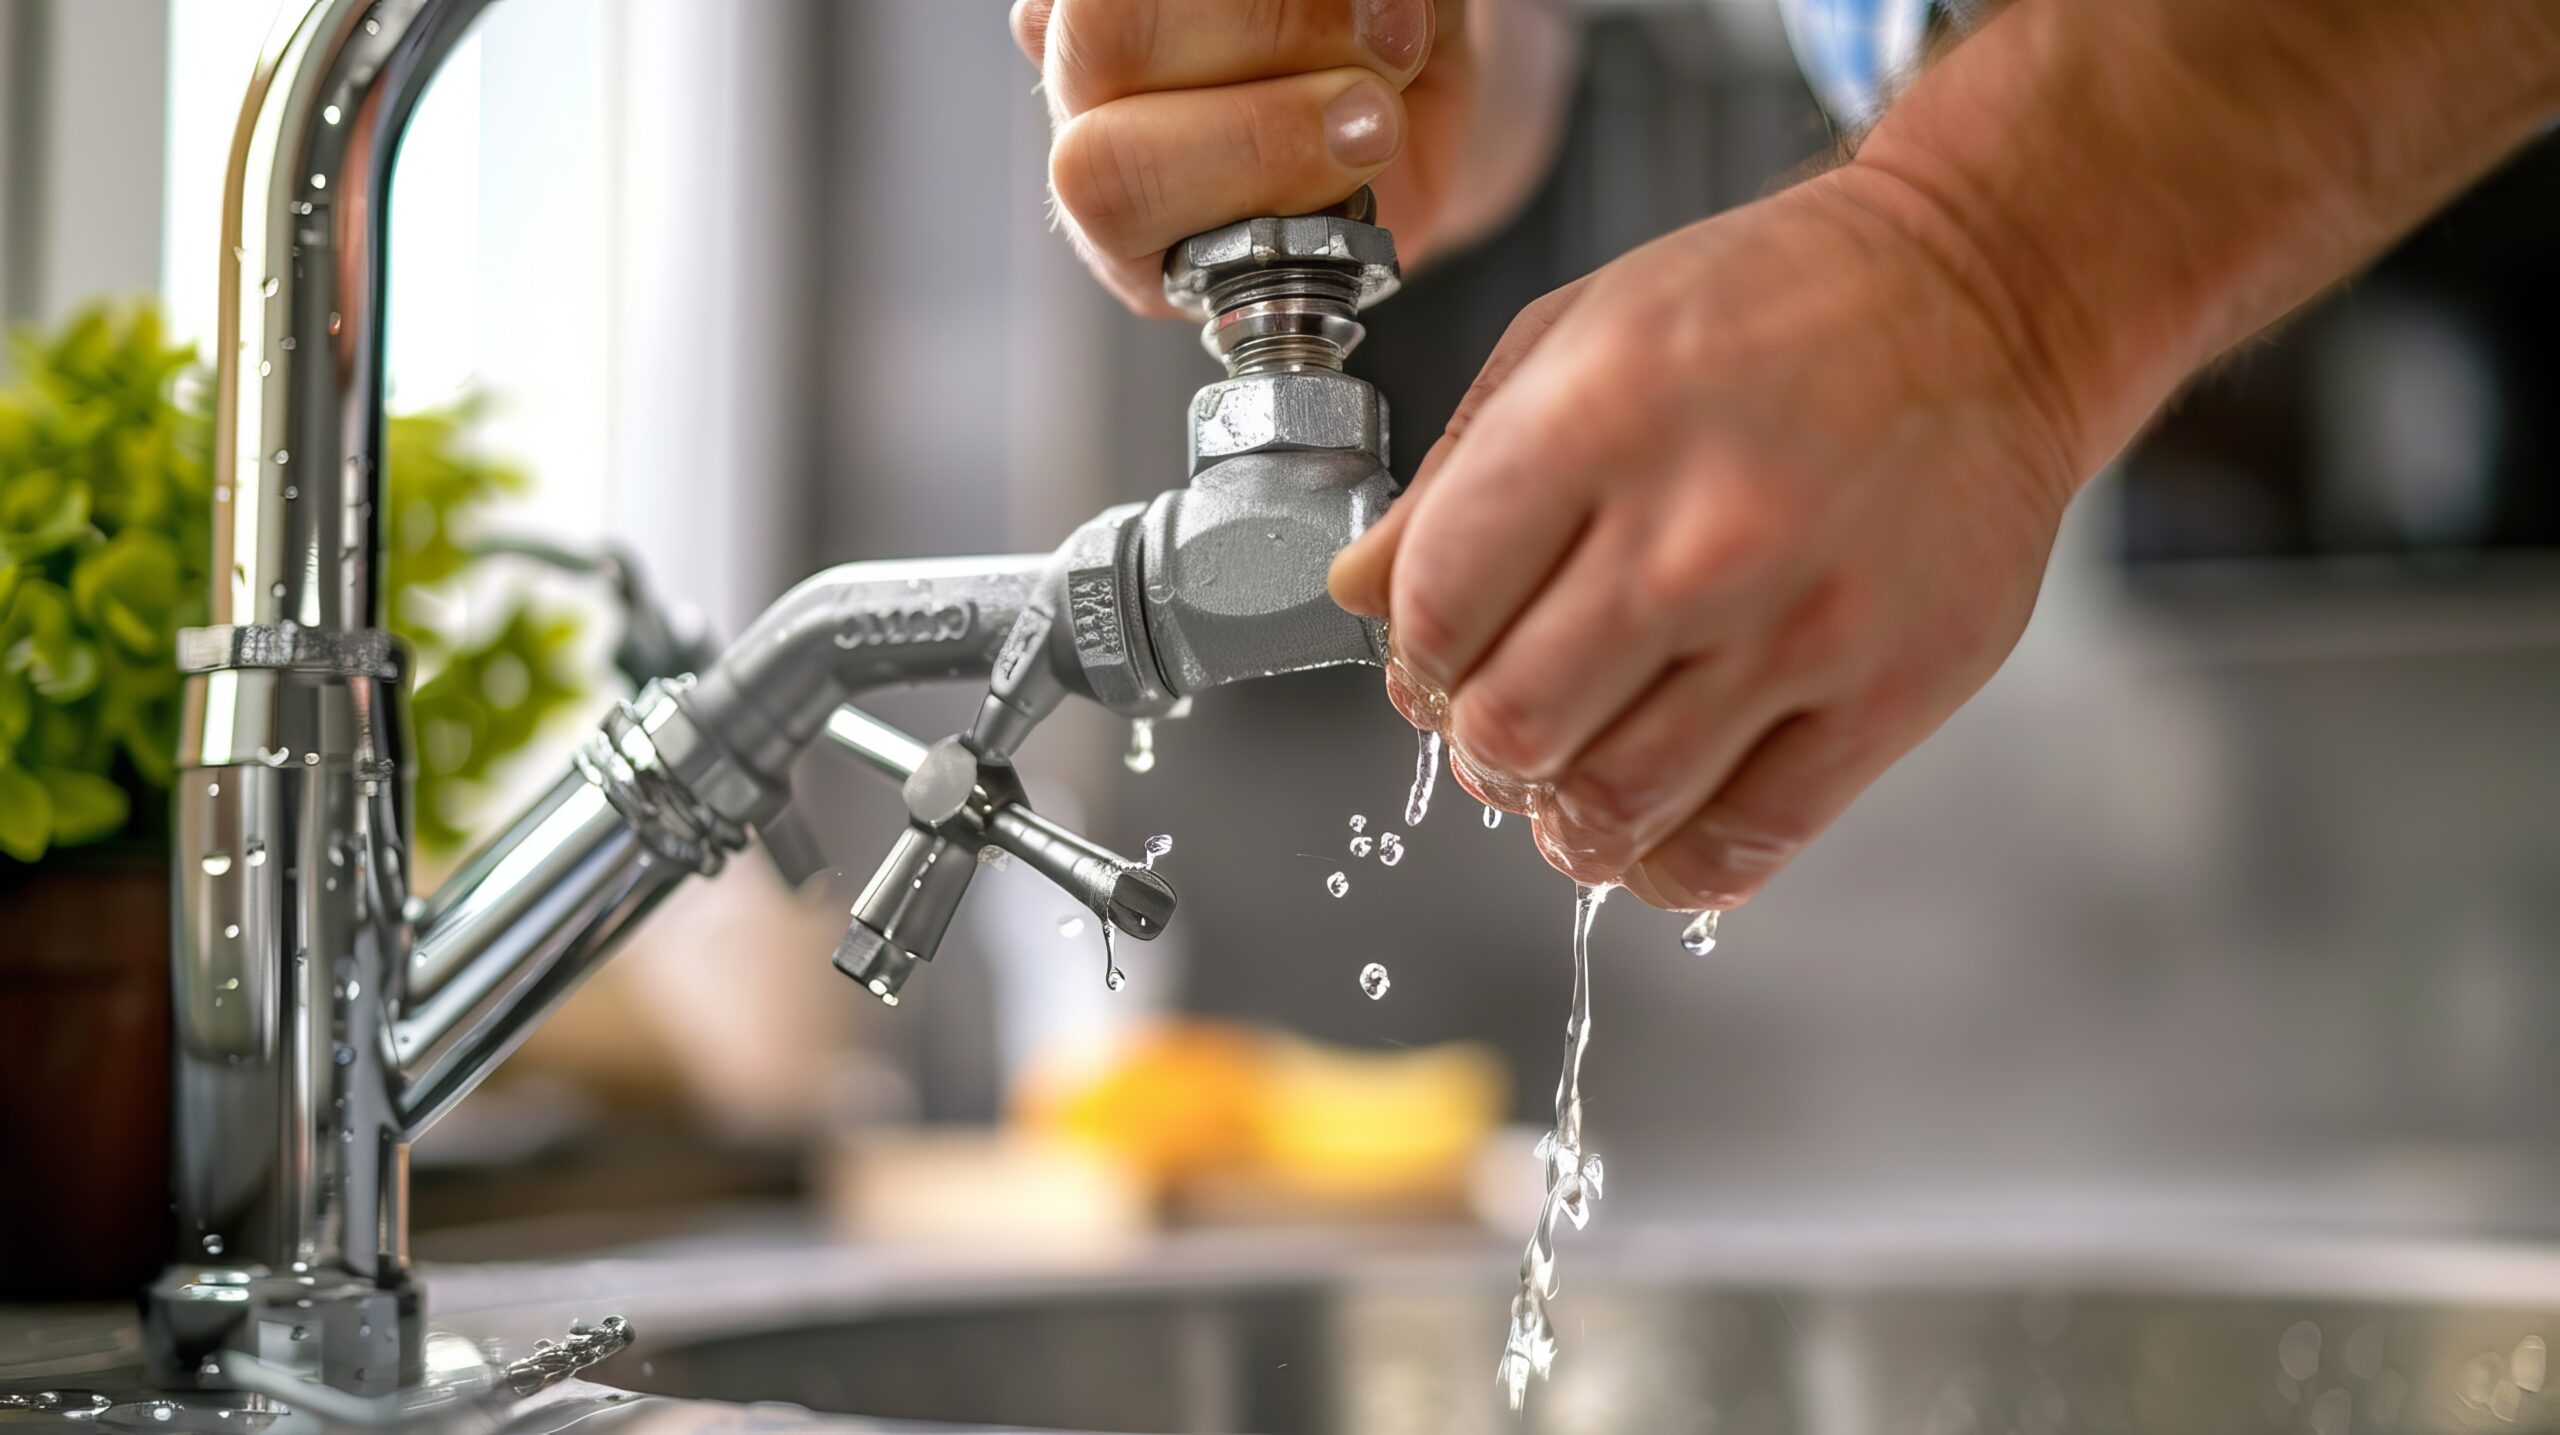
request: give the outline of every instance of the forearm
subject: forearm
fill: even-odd
[[[2102,466],[2188,374],[2355,268],[2459,192],[2560,110],[2560,6],[2541,0],[2125,0],[2120,5],[2020,0],[1916,81],[1867,139],[1849,168],[1866,174],[1863,192],[1892,210],[1980,295],[2051,420],[2075,482]]]

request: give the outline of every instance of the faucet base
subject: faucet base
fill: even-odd
[[[382,1395],[419,1382],[424,1374],[423,1302],[419,1285],[405,1277],[389,1288],[345,1274],[273,1274],[254,1268],[184,1265],[170,1267],[145,1295],[144,1347],[151,1383],[165,1390],[219,1388],[227,1383],[211,1375],[210,1358],[224,1352],[242,1352],[352,1395]]]

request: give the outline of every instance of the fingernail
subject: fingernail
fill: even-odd
[[[1355,32],[1361,44],[1391,73],[1402,74],[1419,66],[1430,41],[1431,17],[1427,0],[1355,0]]]
[[[1382,165],[1392,159],[1399,144],[1392,112],[1393,97],[1382,82],[1364,75],[1326,104],[1324,116],[1328,147],[1336,161],[1348,169],[1366,169]]]

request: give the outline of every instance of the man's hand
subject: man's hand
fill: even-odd
[[[1389,617],[1398,664],[1445,693],[1454,772],[1478,798],[1531,815],[1548,859],[1580,880],[1619,879],[1648,903],[1675,909],[1735,906],[1988,678],[2022,631],[2073,478],[2071,423],[2000,319],[1853,167],[1657,241],[1529,309],[1499,347],[1412,491],[1336,562],[1332,588],[1345,607]],[[1427,720],[1406,684],[1391,694]]]
[[[1572,49],[1553,16],[1526,15],[1504,0],[1142,0],[1015,0],[1011,25],[1018,44],[1041,73],[1055,128],[1049,171],[1057,215],[1093,271],[1116,297],[1140,315],[1171,316],[1160,289],[1163,252],[1186,236],[1249,216],[1319,211],[1370,183],[1407,266],[1499,219],[1542,171]],[[1500,104],[1479,105],[1480,78],[1501,86]]]

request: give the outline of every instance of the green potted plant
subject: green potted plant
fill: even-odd
[[[182,686],[173,661],[176,630],[205,621],[211,541],[211,423],[187,397],[196,356],[168,339],[153,308],[99,305],[48,335],[21,335],[12,345],[14,381],[0,391],[0,932],[0,1154],[45,1162],[47,1182],[0,1180],[0,1296],[122,1294],[150,1275],[162,1255],[168,1028],[168,790],[175,766]],[[471,798],[499,766],[578,696],[578,619],[515,588],[492,587],[472,546],[473,525],[496,497],[525,485],[525,475],[472,449],[473,406],[468,405],[393,418],[388,437],[387,617],[414,652],[418,844],[431,857],[461,844]]]

